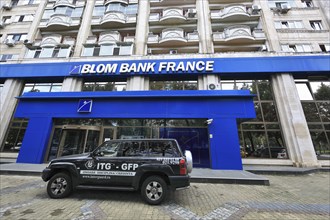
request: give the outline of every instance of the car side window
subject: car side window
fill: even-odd
[[[118,153],[120,146],[121,143],[117,142],[106,142],[96,151],[96,155],[108,157],[114,157],[118,156]]]
[[[163,157],[163,153],[162,144],[159,142],[149,142],[149,156],[152,157]]]

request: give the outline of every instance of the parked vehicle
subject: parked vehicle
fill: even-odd
[[[165,199],[169,189],[175,190],[188,188],[190,184],[190,178],[188,174],[192,171],[192,154],[187,150],[184,155],[175,139],[128,139],[126,140],[115,140],[107,141],[90,153],[66,156],[52,160],[47,167],[43,170],[42,179],[47,182],[47,192],[50,197],[56,199],[68,196],[75,188],[98,189],[123,190],[133,191],[140,190],[142,198],[148,203],[154,205],[159,204]]]

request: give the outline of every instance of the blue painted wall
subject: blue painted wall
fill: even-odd
[[[211,91],[148,91],[114,92],[77,92],[45,93],[26,93],[19,98],[19,103],[14,117],[30,118],[29,123],[17,162],[24,163],[43,163],[46,152],[52,127],[52,119],[55,118],[197,118],[214,119],[213,123],[209,126],[210,132],[213,136],[210,140],[210,152],[211,168],[216,169],[242,169],[236,122],[236,118],[255,118],[255,113],[253,101],[253,97],[248,90],[231,91],[219,90]],[[77,113],[79,99],[88,98],[93,100],[93,105],[91,113]]]

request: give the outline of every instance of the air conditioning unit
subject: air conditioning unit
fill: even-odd
[[[211,84],[208,84],[208,90],[219,90],[220,88],[220,84],[213,83],[209,83]]]
[[[260,47],[260,51],[267,51],[267,46],[265,45],[263,45]]]
[[[9,4],[5,4],[1,7],[6,10],[9,10],[13,7]]]
[[[16,41],[13,39],[6,39],[5,42],[6,45],[12,47],[10,46],[14,46]]]
[[[194,18],[195,17],[197,12],[196,9],[188,9],[188,10],[187,14],[189,18]]]
[[[173,49],[169,51],[169,54],[173,54],[171,55],[176,54],[179,52],[177,50]]]
[[[291,8],[291,6],[287,4],[281,4],[280,12],[283,14],[286,14]]]
[[[2,21],[0,21],[0,27],[1,29],[5,27],[5,23]]]
[[[150,55],[152,55],[152,49],[150,48],[147,49],[147,54]]]
[[[257,14],[261,9],[262,8],[258,5],[252,5],[251,9],[252,7],[252,14]]]
[[[23,42],[23,44],[27,46],[31,46],[33,43],[33,42],[27,39],[26,38]]]

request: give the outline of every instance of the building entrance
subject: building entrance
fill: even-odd
[[[100,144],[100,139],[101,127],[97,126],[55,126],[52,138],[51,143],[48,159],[49,160],[53,159],[57,157],[75,154],[79,154],[92,151],[94,149]]]
[[[210,167],[209,150],[208,130],[204,123],[206,119],[187,119],[183,120],[177,119],[54,119],[55,124],[51,138],[47,159],[48,161],[61,156],[90,152],[105,141],[117,139],[138,139],[145,138],[149,139],[156,138],[175,138],[179,143],[182,151],[189,150],[192,152],[194,165],[196,167]]]

